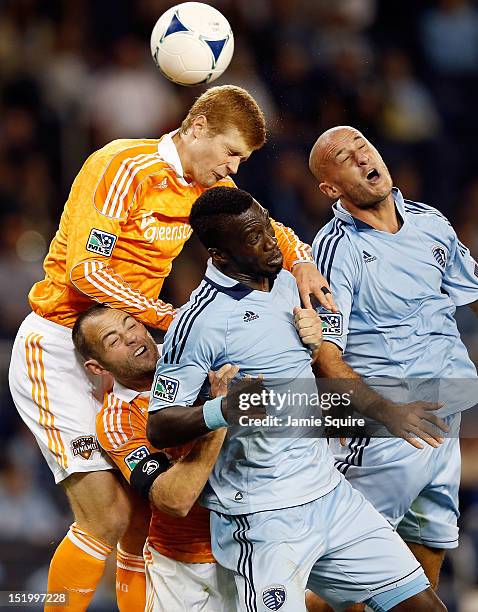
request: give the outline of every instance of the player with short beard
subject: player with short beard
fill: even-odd
[[[353,402],[374,401],[377,408],[393,412],[425,400],[445,404],[437,414],[445,419],[450,433],[442,444],[422,445],[417,440],[414,447],[397,438],[363,437],[348,438],[345,447],[331,439],[338,469],[383,515],[405,540],[423,567],[432,585],[436,589],[445,550],[458,546],[458,494],[460,474],[459,426],[460,412],[476,404],[476,370],[460,338],[454,317],[455,307],[467,304],[478,315],[478,266],[445,217],[436,209],[428,205],[407,200],[393,184],[389,171],[379,152],[361,132],[351,126],[339,126],[326,131],[316,141],[310,155],[310,169],[323,193],[333,200],[334,219],[318,232],[313,245],[313,252],[319,269],[330,283],[340,309],[340,326],[325,331],[317,365],[320,375],[352,383],[356,392]],[[408,428],[407,438],[412,444],[421,420],[417,421]],[[423,404],[422,418],[427,415],[427,406]],[[313,610],[329,610],[323,604]]]
[[[134,500],[133,514],[137,518],[134,540],[130,538],[128,552],[120,549],[118,553],[120,564],[130,568],[133,579],[125,581],[121,574],[117,575],[117,588],[122,591],[134,590],[136,597],[134,610],[144,610],[147,601],[147,609],[156,612],[207,610],[213,612],[234,609],[234,588],[232,578],[217,565],[211,553],[209,521],[209,512],[195,503],[220,450],[226,430],[214,432],[188,445],[159,452],[146,439],[147,410],[151,386],[159,353],[157,345],[142,323],[123,311],[97,304],[78,317],[73,330],[73,342],[84,360],[84,367],[96,375],[113,377],[114,385],[96,419],[96,430],[100,444],[132,487],[131,495]],[[239,370],[227,364],[217,372],[210,372],[211,397],[226,393],[228,382]],[[143,558],[143,549],[147,535],[148,539],[144,552],[146,567]],[[148,468],[147,477],[143,471]]]

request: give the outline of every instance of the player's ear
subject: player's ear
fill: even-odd
[[[220,265],[226,263],[227,260],[219,249],[215,248],[209,248],[208,251],[211,257],[214,264],[218,264]]]
[[[319,185],[320,190],[328,197],[332,199],[336,199],[340,197],[340,193],[338,189],[333,185],[329,183],[325,182],[321,182]]]
[[[193,136],[196,138],[198,138],[206,133],[207,133],[207,119],[205,115],[199,115],[195,117],[191,124]]]
[[[92,358],[89,358],[84,364],[85,369],[87,369],[91,374],[96,375],[102,375],[108,372],[98,361]]]

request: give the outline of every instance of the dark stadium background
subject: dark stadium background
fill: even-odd
[[[357,126],[378,146],[406,197],[435,205],[449,217],[462,239],[478,257],[478,4],[467,0],[412,1],[404,0],[224,0],[210,2],[227,16],[235,33],[236,51],[228,71],[217,83],[236,83],[249,89],[263,106],[269,124],[269,143],[238,171],[237,184],[253,193],[278,219],[294,228],[302,238],[311,241],[317,229],[329,218],[329,203],[322,198],[307,169],[307,153],[320,131],[338,123]],[[174,3],[156,0],[0,0],[0,12],[0,392],[0,589],[44,590],[49,557],[69,524],[68,509],[28,431],[22,426],[8,394],[7,373],[10,350],[18,325],[28,311],[26,296],[31,284],[42,276],[41,263],[57,225],[72,180],[89,153],[116,137],[156,137],[176,127],[186,108],[202,90],[177,87],[165,80],[154,67],[149,54],[149,34],[158,16]],[[478,441],[463,440],[461,544],[447,559],[439,591],[451,611],[470,612],[478,610]],[[203,251],[193,239],[176,262],[163,296],[177,305],[184,303],[202,274]],[[478,360],[478,326],[470,312],[462,309],[458,314],[461,329],[474,359]],[[113,564],[93,609],[114,610]]]

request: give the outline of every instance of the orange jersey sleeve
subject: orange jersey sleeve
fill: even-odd
[[[139,461],[148,454],[156,451],[147,439],[146,434],[147,411],[142,410],[134,403],[127,403],[116,397],[113,392],[106,395],[102,410],[96,416],[96,430],[99,444],[113,461],[128,482],[130,481],[131,472]]]
[[[279,247],[281,249],[284,259],[283,267],[289,271],[290,271],[295,263],[309,261],[313,262],[312,251],[310,246],[300,240],[293,230],[276,221],[271,218],[271,222],[275,232]]]
[[[124,310],[151,326],[166,329],[175,314],[174,307],[158,299],[164,280],[170,272],[174,258],[179,254],[192,232],[189,222],[190,208],[205,188],[193,183],[187,183],[161,155],[161,146],[171,138],[167,135],[160,140],[116,140],[91,155],[81,169],[74,182],[60,221],[60,225],[44,262],[45,278],[34,285],[29,295],[30,304],[37,314],[62,325],[72,327],[79,313],[96,301]],[[233,185],[232,181],[226,179],[217,184]]]

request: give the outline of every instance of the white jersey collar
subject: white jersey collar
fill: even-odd
[[[113,393],[117,398],[126,403],[130,403],[140,395],[149,397],[150,391],[141,392],[125,387],[115,380],[113,387]]]
[[[165,135],[159,141],[157,150],[160,157],[173,168],[176,174],[183,184],[187,185],[191,185],[194,183],[189,183],[185,180],[183,167],[176,147],[173,140],[173,136],[179,132],[179,128]]]

